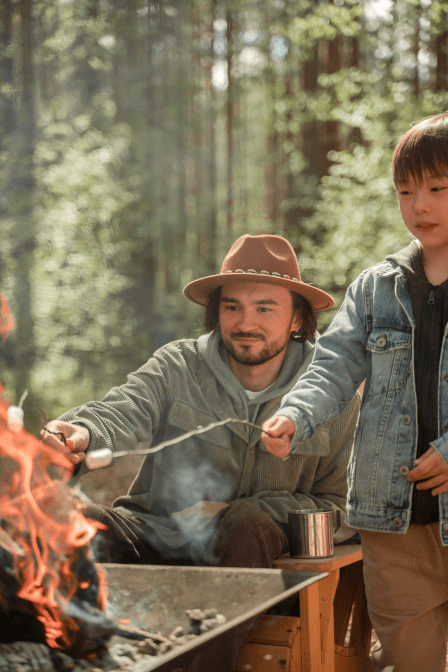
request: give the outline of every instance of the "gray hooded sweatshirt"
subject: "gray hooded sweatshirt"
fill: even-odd
[[[236,423],[227,424],[181,441],[145,458],[127,494],[117,499],[113,505],[123,512],[133,513],[147,524],[149,537],[155,537],[173,551],[195,541],[195,527],[182,525],[171,515],[202,501],[233,502],[243,497],[267,513],[285,530],[289,511],[307,508],[335,508],[344,512],[347,490],[346,473],[361,399],[357,394],[341,414],[324,425],[286,461],[280,460],[267,451],[261,439],[261,431]],[[252,403],[230,368],[219,330],[198,339],[182,339],[162,347],[137,371],[129,375],[126,384],[113,388],[102,401],[89,402],[64,414],[60,420],[86,425],[91,435],[88,451],[108,446],[112,451],[132,451],[157,444],[229,417],[245,419],[260,425],[278,409],[282,397],[306,370],[313,356],[313,345],[290,341],[280,373],[274,384]],[[337,544],[352,536],[355,531],[344,526],[334,537]],[[80,474],[87,470],[84,462]]]

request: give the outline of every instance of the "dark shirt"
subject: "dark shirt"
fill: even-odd
[[[408,264],[403,267],[408,281],[408,289],[412,304],[416,325],[414,347],[414,368],[417,402],[418,440],[417,445],[417,458],[429,449],[431,441],[439,437],[438,404],[439,363],[444,332],[448,317],[448,280],[437,286],[431,285],[426,277],[421,256],[419,244],[415,240],[405,251],[409,253]],[[438,497],[431,494],[431,490],[417,490],[415,481],[412,499],[411,523],[426,525],[439,520],[439,508]]]

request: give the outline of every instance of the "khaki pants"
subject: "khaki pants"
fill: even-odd
[[[393,665],[394,672],[445,672],[447,651],[448,625],[448,548],[441,545],[438,522],[427,526],[411,525],[405,535],[360,530],[364,563],[364,575],[369,614],[381,646],[373,653],[374,669],[380,670],[389,665]]]

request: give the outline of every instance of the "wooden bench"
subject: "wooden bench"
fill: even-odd
[[[335,547],[334,557],[322,559],[302,559],[292,558],[287,554],[280,556],[274,563],[274,568],[285,569],[329,572],[327,576],[299,592],[300,618],[293,616],[262,616],[243,651],[236,672],[336,672],[369,672],[373,669],[369,656],[371,633],[371,625],[368,616],[362,570],[362,551],[360,545],[341,545]],[[353,618],[349,638],[347,634],[351,614]]]

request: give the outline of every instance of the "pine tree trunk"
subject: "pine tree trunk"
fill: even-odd
[[[14,65],[13,58],[6,51],[10,46],[12,38],[13,0],[2,0],[0,3],[0,43],[1,47],[0,66],[2,84],[12,90],[14,78]],[[3,131],[0,138],[2,145],[4,137],[13,133],[15,125],[14,122],[14,101],[12,96],[3,96],[1,98],[1,117],[2,121],[1,125]]]
[[[285,116],[286,126],[286,131],[284,137],[284,143],[288,149],[288,153],[282,152],[282,164],[286,165],[290,164],[291,158],[291,149],[296,145],[296,139],[291,131],[292,112],[289,107]],[[286,175],[286,199],[293,200],[296,196],[296,179],[289,166]],[[286,209],[282,228],[285,234],[288,234],[288,230],[291,225],[297,222],[297,206]],[[293,76],[289,72],[285,79],[285,98],[291,100],[294,92],[293,81]],[[288,56],[290,61],[293,57],[290,53],[291,49],[291,44]]]
[[[414,65],[413,88],[413,96],[418,97],[420,93],[419,74],[419,60],[420,38],[420,27],[421,5],[418,1],[415,10],[416,8],[416,14],[415,33],[412,48],[414,59]]]
[[[17,326],[15,337],[15,351],[14,355],[16,374],[15,390],[17,401],[29,384],[30,376],[35,357],[35,344],[31,277],[35,245],[35,229],[33,207],[34,179],[33,172],[33,158],[35,142],[35,111],[34,92],[32,0],[19,0],[18,8],[20,20],[21,67],[20,76],[20,98],[16,140],[18,145],[18,170],[14,197],[15,203],[16,236],[13,255],[15,260],[15,315]]]
[[[436,40],[436,68],[435,91],[438,92],[447,90],[448,86],[448,58],[447,54],[448,42],[448,30],[444,30],[438,34]]]
[[[226,15],[227,27],[226,31],[227,43],[227,68],[228,82],[226,106],[226,124],[227,146],[227,196],[226,200],[227,210],[226,217],[227,239],[227,247],[230,247],[232,242],[234,221],[234,187],[233,172],[234,150],[234,90],[232,70],[232,25],[233,23],[231,11],[227,11]]]
[[[307,161],[308,167],[307,172],[320,177],[322,173],[322,169],[320,161],[320,149],[321,139],[317,120],[313,120],[302,127],[302,141],[303,151]],[[318,48],[317,45],[313,48],[312,58],[303,63],[303,90],[312,93],[316,92],[318,87]]]
[[[325,123],[324,136],[325,139],[321,147],[321,177],[328,173],[331,162],[328,158],[328,152],[333,151],[339,152],[342,148],[342,140],[340,132],[340,124],[336,121],[330,120]],[[343,36],[339,35],[328,43],[327,58],[327,72],[332,75],[341,69],[342,63]]]
[[[349,46],[350,50],[349,65],[350,68],[361,69],[361,58],[360,41],[359,34],[350,38],[350,42]],[[362,135],[360,127],[353,127],[350,132],[347,139],[348,145],[353,144],[358,145],[365,144]]]
[[[266,54],[267,64],[265,75],[267,98],[270,108],[270,125],[266,140],[265,185],[265,209],[271,222],[275,224],[283,218],[280,208],[284,186],[279,176],[279,170],[278,163],[279,159],[280,139],[279,134],[276,129],[278,117],[276,110],[276,74],[272,64],[271,57],[270,48],[272,36],[271,29],[273,18],[269,11],[270,7],[270,3],[266,0],[264,4],[265,14],[265,29],[268,36]]]
[[[216,10],[217,0],[211,0],[211,4],[209,12],[210,21],[207,31],[211,36],[209,58],[210,66],[206,81],[206,89],[210,98],[210,109],[208,123],[208,139],[206,143],[206,148],[207,154],[205,158],[208,199],[208,212],[207,217],[208,227],[207,231],[208,237],[207,273],[212,274],[217,272],[216,256],[217,248],[217,211],[216,195],[217,179],[215,123],[216,123],[215,110],[215,100],[214,90],[212,82],[212,70],[214,59],[214,23],[216,16]]]

